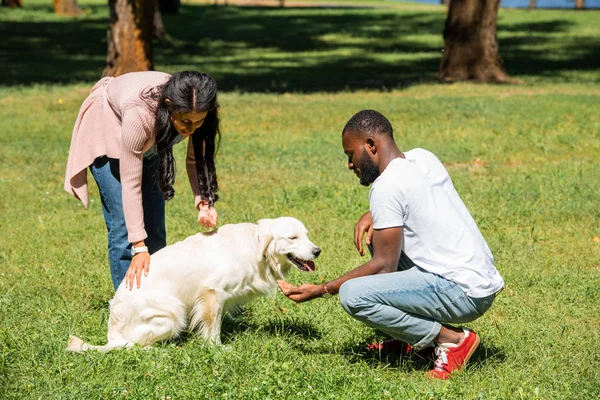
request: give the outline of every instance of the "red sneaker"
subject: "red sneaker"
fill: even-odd
[[[452,372],[459,370],[465,366],[480,343],[480,338],[476,333],[463,327],[465,334],[464,340],[458,345],[450,344],[441,344],[435,348],[435,353],[437,357],[434,368],[427,373],[427,378],[441,379],[445,380],[450,378]]]

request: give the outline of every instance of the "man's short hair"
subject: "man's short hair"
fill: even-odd
[[[348,121],[343,130],[342,135],[349,133],[362,136],[373,134],[380,134],[385,135],[393,139],[393,129],[391,124],[387,118],[380,113],[374,110],[366,109],[368,110],[363,110],[357,113]]]

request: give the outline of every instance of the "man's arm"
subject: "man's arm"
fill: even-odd
[[[395,227],[379,230],[374,230],[372,240],[374,251],[373,258],[366,263],[352,270],[340,277],[328,283],[327,288],[328,292],[334,294],[338,293],[341,286],[345,281],[358,277],[393,272],[397,271],[399,261],[401,253],[403,236],[403,227]]]
[[[365,241],[368,247],[372,242],[372,238],[374,230],[373,227],[373,222],[371,212],[367,211],[359,220],[355,226],[354,233],[354,242],[357,249],[360,255],[364,257],[363,240],[366,233]]]
[[[374,231],[372,240],[374,251],[373,258],[366,263],[348,272],[342,276],[326,284],[326,288],[329,293],[334,294],[338,293],[342,284],[348,280],[358,277],[393,272],[397,270],[402,247],[403,233],[403,227],[394,227]],[[296,302],[304,302],[319,297],[323,294],[323,285],[304,284],[298,287],[295,287],[283,281],[278,281],[280,287],[283,293],[292,300]]]

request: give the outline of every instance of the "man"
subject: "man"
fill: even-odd
[[[353,317],[418,349],[434,345],[437,358],[434,369],[428,372],[430,378],[448,379],[452,372],[463,367],[479,345],[480,339],[476,333],[466,328],[458,328],[447,324],[473,321],[485,313],[504,286],[504,281],[494,266],[491,252],[472,217],[457,193],[445,168],[436,156],[424,149],[415,149],[402,153],[394,143],[392,124],[381,114],[372,110],[362,110],[349,120],[342,133],[343,148],[348,158],[348,168],[354,171],[363,186],[373,185],[369,193],[370,210],[361,217],[355,227],[354,242],[360,254],[364,255],[362,243],[364,234],[373,259],[334,280],[320,285],[304,284],[296,288],[284,281],[278,281],[282,292],[293,301],[302,302],[326,295],[339,293],[341,305]]]

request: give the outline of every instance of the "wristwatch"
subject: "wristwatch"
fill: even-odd
[[[139,253],[146,252],[148,252],[148,247],[146,246],[140,246],[136,247],[132,246],[131,249],[131,253],[132,257]]]
[[[322,288],[322,292],[321,297],[327,299],[331,297],[332,297],[332,293],[329,292],[327,288],[327,283],[323,283]]]

